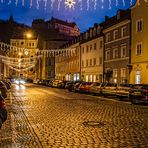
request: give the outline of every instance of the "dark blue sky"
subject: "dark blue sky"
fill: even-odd
[[[130,7],[130,5],[135,3],[135,0],[72,0],[75,1],[74,7],[70,8],[64,3],[67,0],[0,0],[0,19],[2,19],[7,20],[12,13],[15,20],[15,21],[29,25],[31,25],[33,19],[42,18],[46,20],[48,20],[53,16],[64,20],[71,21],[75,21],[80,29],[81,32],[85,31],[95,23],[98,23],[103,21],[105,15],[110,16],[111,16],[115,15],[118,9],[126,9]]]

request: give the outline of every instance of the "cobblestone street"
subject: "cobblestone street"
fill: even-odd
[[[9,97],[7,98],[6,102],[8,113],[8,120],[4,123],[0,133],[0,147],[5,148],[19,148],[29,148],[37,147],[46,148],[126,148],[148,148],[148,106],[134,105],[129,102],[119,101],[118,100],[109,98],[110,99],[102,98],[97,96],[93,96],[71,92],[68,92],[67,90],[44,87],[33,85],[29,85],[24,89],[18,89],[14,87],[9,93]]]

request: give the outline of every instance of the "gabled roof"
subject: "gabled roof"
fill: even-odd
[[[129,19],[131,19],[131,16],[130,9],[126,9],[128,10],[118,10],[117,15],[114,16],[110,18],[106,16],[105,20],[103,24],[103,28],[106,29],[123,21]]]

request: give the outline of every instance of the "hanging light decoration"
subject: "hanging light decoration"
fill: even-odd
[[[64,4],[65,2],[65,6],[67,6],[70,10],[72,8],[73,10],[76,3],[75,0],[65,0]]]

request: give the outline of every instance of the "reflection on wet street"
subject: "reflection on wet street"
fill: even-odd
[[[20,85],[21,86],[14,85],[6,101],[9,114],[8,119],[2,128],[1,133],[0,147],[41,147],[48,148],[53,147],[57,148],[61,147],[65,148],[69,147],[73,148],[74,147],[79,148],[84,147],[95,148],[114,147],[144,147],[148,147],[148,117],[148,106],[133,105],[129,102],[119,101],[115,99],[108,99],[96,96],[93,96],[71,92],[69,92],[65,89],[59,89],[40,86],[29,84],[24,85],[26,86]]]

